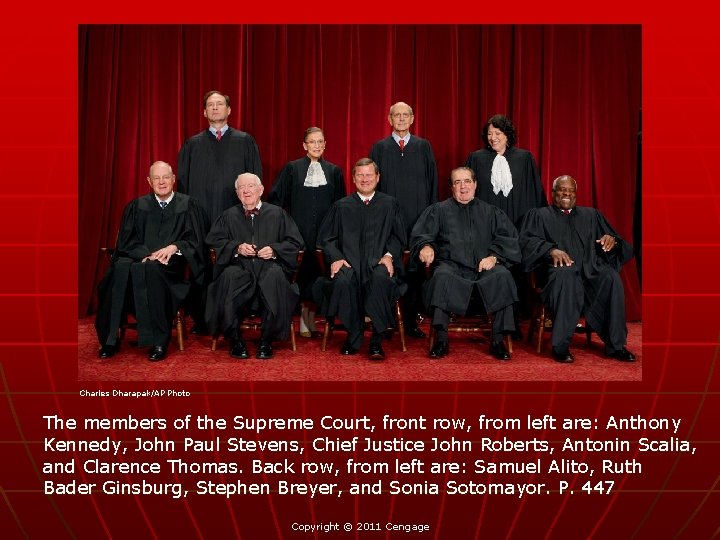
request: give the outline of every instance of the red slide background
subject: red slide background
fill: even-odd
[[[289,526],[294,522],[424,522],[432,528],[425,538],[712,538],[720,531],[719,379],[717,372],[719,285],[710,274],[720,258],[717,236],[720,193],[712,163],[717,163],[720,81],[716,23],[699,1],[688,11],[658,14],[625,2],[606,2],[601,10],[566,2],[552,8],[546,3],[515,2],[494,7],[467,2],[441,13],[415,5],[396,9],[384,2],[355,7],[364,15],[331,15],[341,4],[281,6],[278,2],[249,9],[221,4],[186,6],[175,4],[126,2],[99,10],[94,4],[69,6],[32,4],[3,9],[0,66],[3,134],[0,140],[0,249],[2,268],[0,327],[0,497],[0,538],[330,538],[334,535],[295,535]],[[405,23],[638,23],[643,25],[643,291],[643,383],[364,383],[247,383],[183,384],[193,397],[151,400],[81,398],[78,390],[109,389],[101,383],[78,385],[76,342],[77,286],[77,24],[101,23],[201,22],[206,23],[316,23],[321,22]],[[42,487],[43,438],[48,434],[41,416],[54,413],[62,417],[182,417],[189,413],[215,416],[351,416],[502,417],[542,416],[604,418],[610,415],[683,418],[679,435],[697,447],[696,455],[662,454],[643,456],[644,474],[616,477],[616,491],[610,495],[553,495],[531,498],[427,495],[326,498],[282,497],[191,498],[179,501],[165,497],[45,496]],[[413,534],[341,534],[342,538],[414,536]],[[111,387],[144,391],[148,386],[129,383]],[[650,435],[635,431],[628,438]]]

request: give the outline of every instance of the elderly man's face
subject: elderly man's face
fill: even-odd
[[[379,174],[375,172],[373,165],[365,165],[356,167],[353,178],[357,192],[364,196],[369,196],[374,192],[379,181]]]
[[[259,202],[264,189],[263,184],[257,183],[256,178],[252,177],[250,178],[242,178],[238,181],[236,191],[238,197],[245,208],[250,209],[255,208]]]
[[[210,123],[226,123],[231,111],[230,107],[228,107],[224,96],[220,94],[214,93],[209,96],[206,102],[204,113],[204,115]]]
[[[166,199],[172,193],[175,180],[175,176],[169,166],[164,164],[158,164],[153,166],[147,179],[155,195],[162,200]]]
[[[565,210],[573,209],[576,205],[576,185],[574,181],[569,179],[562,179],[556,183],[553,193],[553,200],[556,207]]]
[[[392,112],[389,116],[389,122],[395,132],[402,133],[409,131],[410,127],[413,123],[414,117],[409,106],[405,105],[398,105],[393,108]]]
[[[476,189],[476,183],[472,178],[471,172],[466,170],[456,170],[451,175],[452,191],[454,199],[462,204],[467,204],[474,198]]]

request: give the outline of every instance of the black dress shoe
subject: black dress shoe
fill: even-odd
[[[406,331],[406,335],[408,335],[411,337],[418,339],[422,339],[427,337],[426,333],[417,326],[416,325],[411,327]]]
[[[273,350],[270,341],[265,340],[261,340],[258,345],[258,348],[256,354],[256,358],[261,359],[271,359],[273,356]]]
[[[345,355],[352,355],[357,354],[358,351],[359,350],[351,346],[351,344],[347,341],[345,341],[341,347],[340,350],[340,354]]]
[[[156,345],[151,348],[148,355],[149,360],[155,362],[164,360],[167,355],[167,346],[162,346]]]
[[[385,358],[385,354],[382,348],[381,343],[371,343],[368,351],[370,360],[382,360]]]
[[[433,359],[437,359],[441,358],[445,356],[449,353],[449,341],[436,341],[433,346],[429,353],[429,357]]]
[[[242,339],[238,339],[233,341],[231,348],[229,353],[231,357],[241,359],[246,359],[250,357],[247,347]]]
[[[561,363],[571,363],[575,360],[569,350],[558,350],[553,347],[552,353],[554,360]]]
[[[119,348],[119,343],[115,345],[103,345],[99,351],[98,355],[100,359],[108,359],[114,356],[118,352]]]
[[[491,344],[490,353],[496,358],[500,360],[509,360],[511,357],[510,353],[507,350],[503,341],[499,341]]]
[[[623,348],[607,355],[608,356],[617,360],[624,362],[634,362],[636,359],[635,355],[628,350],[624,346]]]

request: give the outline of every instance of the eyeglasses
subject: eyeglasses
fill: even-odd
[[[396,119],[407,119],[413,116],[411,113],[393,113],[391,116]]]
[[[325,140],[312,140],[308,141],[305,141],[305,145],[306,144],[310,146],[321,146],[325,145]]]

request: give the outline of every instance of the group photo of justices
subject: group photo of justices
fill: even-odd
[[[638,229],[640,79],[624,71],[615,85],[599,77],[621,57],[630,69],[640,68],[640,32],[637,26],[569,27],[563,38],[590,42],[585,58],[597,58],[596,46],[618,38],[633,54],[615,45],[590,82],[577,80],[581,63],[553,49],[560,37],[556,27],[222,27],[223,37],[270,45],[267,52],[242,52],[239,60],[247,69],[223,68],[213,56],[197,58],[197,46],[219,39],[205,27],[165,27],[158,37],[140,27],[85,26],[80,31],[84,83],[80,93],[80,271],[81,277],[79,335],[81,365],[91,361],[87,374],[144,356],[151,366],[176,365],[202,376],[216,364],[267,367],[279,362],[286,373],[298,371],[295,360],[322,378],[349,362],[375,366],[403,362],[394,376],[412,377],[413,366],[443,366],[471,379],[475,368],[542,362],[559,367],[589,361],[592,367],[637,365],[641,345]],[[425,68],[388,59],[385,89],[347,77],[342,61],[352,58],[342,31],[356,32],[363,51],[374,52],[377,39],[412,44],[437,70],[453,70],[467,86],[446,104],[434,97],[443,85],[418,91]],[[106,75],[98,59],[108,54],[137,55],[144,45],[156,52],[139,63],[157,71],[152,80],[193,81],[168,103],[156,89],[129,89]],[[303,55],[321,38],[339,45],[321,67],[310,62],[299,72],[289,59],[277,68],[286,70],[288,87],[268,92],[263,83],[271,75],[249,56]],[[424,49],[440,36],[459,39],[468,49],[453,50],[466,69],[474,60],[482,66],[482,77],[465,78],[465,69],[451,67]],[[557,55],[553,74],[527,72],[534,90],[514,83],[509,72],[536,55]],[[89,127],[128,112],[135,109],[135,119],[111,136],[89,138]],[[486,60],[487,37],[493,45],[531,39],[538,49],[496,50],[497,61]],[[574,107],[562,107],[569,90],[547,96],[541,91],[560,81],[577,85]],[[600,115],[591,94],[602,86],[615,116]],[[101,120],[83,107],[103,94]],[[216,68],[242,74],[242,85],[230,76],[209,75]],[[166,60],[184,60],[186,69],[176,71]],[[493,86],[490,79],[505,74],[507,83]],[[107,180],[91,173],[101,163]],[[180,36],[174,47],[161,37]]]

